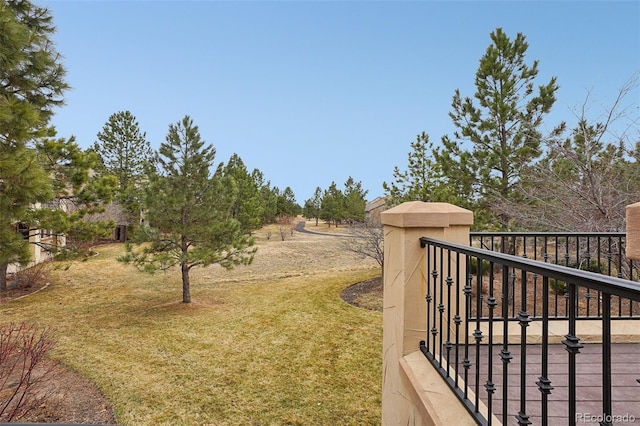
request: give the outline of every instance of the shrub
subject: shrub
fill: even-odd
[[[51,269],[51,262],[41,262],[30,267],[19,271],[16,274],[16,279],[22,287],[27,288],[33,287],[40,282],[47,280],[49,274]]]
[[[550,278],[549,280],[549,284],[552,290],[554,290],[555,294],[557,294],[562,295],[566,293],[567,287],[567,286],[566,282],[557,280],[554,278]]]
[[[575,260],[569,263],[567,266],[573,268],[602,274],[606,273],[606,265],[602,264],[598,265],[597,259],[590,259],[589,261],[585,258],[581,259],[579,263]]]
[[[41,386],[53,373],[53,368],[42,365],[46,356],[55,345],[56,341],[51,330],[47,328],[39,330],[35,325],[24,323],[18,324],[11,324],[0,325],[0,422],[9,422],[14,419],[18,419],[40,405],[47,395],[42,391]]]

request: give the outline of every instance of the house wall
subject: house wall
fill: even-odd
[[[29,247],[31,256],[31,262],[25,267],[15,264],[10,264],[7,269],[7,274],[14,274],[22,270],[30,267],[36,264],[52,259],[51,253],[41,246],[46,245],[61,247],[66,246],[66,237],[63,235],[55,235],[46,231],[32,228],[28,230]],[[69,202],[60,201],[46,205],[37,202],[34,206],[35,209],[46,208],[59,208],[66,212],[69,212]]]
[[[386,201],[384,197],[378,197],[365,205],[365,221],[368,225],[379,226],[382,224],[381,219],[381,213],[386,210]]]

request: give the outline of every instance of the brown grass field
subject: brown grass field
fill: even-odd
[[[181,304],[181,286],[178,270],[149,276],[114,260],[124,249],[117,244],[96,247],[98,255],[84,262],[61,264],[51,273],[49,287],[33,295],[1,305],[2,322],[30,321],[54,329],[59,341],[52,358],[79,373],[102,392],[113,409],[119,425],[356,425],[380,423],[382,317],[381,312],[354,307],[340,299],[340,293],[352,284],[376,278],[381,273],[374,260],[359,258],[341,248],[341,237],[294,233],[281,242],[278,227],[261,229],[255,234],[258,251],[252,265],[228,271],[216,266],[191,270],[193,304]],[[324,225],[307,222],[308,230],[330,231]]]

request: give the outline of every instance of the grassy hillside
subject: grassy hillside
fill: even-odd
[[[352,307],[339,298],[340,291],[351,284],[380,274],[372,261],[355,257],[341,249],[339,237],[295,233],[282,242],[276,229],[268,241],[266,228],[255,235],[259,249],[253,265],[229,271],[216,266],[192,271],[192,305],[181,304],[181,286],[178,271],[150,276],[114,261],[124,248],[120,245],[99,246],[99,256],[52,272],[50,287],[40,293],[0,306],[3,322],[27,320],[53,327],[60,337],[54,357],[87,377],[101,389],[115,408],[118,423],[130,425],[156,425],[160,424],[275,425],[378,424],[380,417],[381,370],[381,313]]]

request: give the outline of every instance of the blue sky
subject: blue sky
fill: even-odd
[[[292,188],[300,205],[319,187],[326,189],[333,180],[341,187],[349,176],[362,183],[370,199],[383,194],[382,181],[392,182],[394,165],[405,170],[411,141],[423,130],[436,142],[454,130],[448,115],[455,88],[465,96],[474,95],[473,82],[478,63],[490,42],[489,33],[501,26],[511,38],[521,31],[529,41],[528,59],[539,59],[539,84],[543,84],[556,75],[560,86],[554,111],[544,125],[550,129],[560,121],[575,122],[575,113],[590,92],[589,115],[595,119],[611,104],[621,86],[640,69],[640,1],[612,1],[472,1],[276,1],[174,1],[38,1],[52,11],[57,29],[54,39],[68,72],[67,79],[72,88],[66,95],[66,105],[57,110],[53,122],[60,136],[75,135],[81,147],[88,148],[111,114],[129,109],[155,149],[165,138],[169,125],[188,115],[193,118],[204,140],[217,148],[216,163],[225,162],[236,152],[250,170],[258,167],[273,186]],[[638,88],[625,99],[639,117],[640,92]]]

